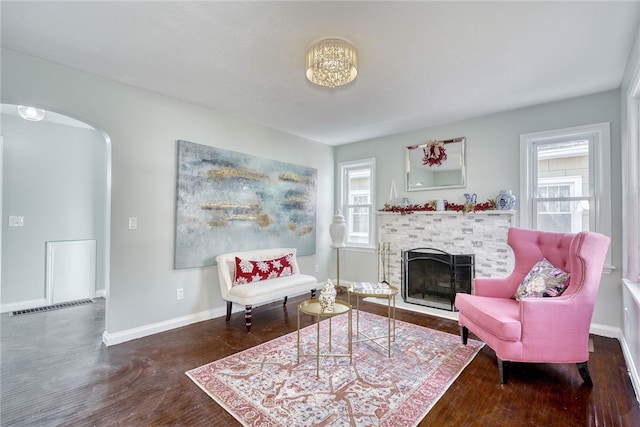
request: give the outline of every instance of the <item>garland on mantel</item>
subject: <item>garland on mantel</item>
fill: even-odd
[[[462,204],[458,204],[450,202],[446,202],[445,211],[461,212],[465,214],[469,212],[474,212],[492,210],[496,210],[496,203],[495,199],[488,199],[486,202],[474,204],[473,202]],[[392,205],[385,203],[384,207],[379,211],[387,212],[400,213],[401,215],[405,215],[421,211],[436,211],[437,200],[432,200],[424,204],[410,204],[405,206],[397,205]]]

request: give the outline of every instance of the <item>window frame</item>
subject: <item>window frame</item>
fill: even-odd
[[[369,158],[355,161],[341,162],[338,164],[339,176],[339,202],[340,210],[344,216],[347,224],[347,235],[345,241],[345,246],[355,248],[375,248],[375,238],[376,234],[375,229],[375,185],[376,165],[375,158]],[[347,178],[349,170],[364,169],[369,169],[370,173],[369,190],[369,203],[356,205],[350,203],[349,183]],[[352,218],[349,217],[349,208],[368,208],[369,219],[368,224],[368,233],[366,233],[366,243],[362,243],[350,241],[351,233],[351,228],[349,225],[353,223]],[[364,233],[357,233],[361,238]],[[365,194],[366,190],[361,193]]]
[[[586,139],[590,140],[589,150],[590,186],[593,199],[593,214],[590,218],[590,230],[606,235],[611,237],[611,171],[610,122],[606,122],[587,125],[525,134],[520,134],[520,225],[526,227],[535,228],[534,206],[535,173],[537,169],[537,157],[534,152],[536,145],[540,144],[566,141],[570,139]],[[609,249],[605,263],[604,274],[610,274],[615,269],[611,261],[611,251]]]

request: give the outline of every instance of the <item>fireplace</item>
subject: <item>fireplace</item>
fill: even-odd
[[[473,279],[475,275],[475,258],[473,254],[462,254],[456,255],[432,248],[416,248],[401,252],[402,262],[402,271],[401,294],[405,302],[452,311],[456,311],[454,304],[456,292],[471,293]]]

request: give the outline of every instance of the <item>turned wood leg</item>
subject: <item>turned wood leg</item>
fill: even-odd
[[[232,307],[232,303],[231,301],[227,301],[226,310],[226,321],[229,321],[231,316]]]
[[[285,296],[284,298],[283,305],[286,305],[287,304],[288,296]]]
[[[312,290],[311,291],[311,299],[314,299],[316,296],[316,290],[314,289]]]
[[[460,332],[462,340],[463,345],[467,345],[468,339],[468,328],[464,327],[466,326],[461,326],[460,328]]]
[[[590,386],[594,386],[589,372],[588,367],[587,361],[579,363],[576,364],[580,375],[586,385]]]
[[[499,373],[501,379],[501,383],[503,384],[507,384],[508,380],[510,366],[511,362],[509,361],[504,361],[498,358],[497,358]]]
[[[247,330],[249,333],[252,325],[252,305],[246,305],[245,308],[245,321]]]

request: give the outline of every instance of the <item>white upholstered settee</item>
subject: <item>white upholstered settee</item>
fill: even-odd
[[[317,279],[309,275],[301,274],[297,262],[295,248],[273,248],[266,249],[227,253],[219,255],[215,258],[217,263],[222,298],[227,302],[226,321],[230,320],[233,303],[244,305],[247,331],[250,332],[252,321],[252,307],[258,305],[269,303],[283,298],[286,305],[288,296],[295,296],[307,292],[311,292],[311,297],[315,297],[315,290],[317,286]],[[245,270],[244,277],[237,277],[236,268],[239,264],[236,259],[244,260],[244,265],[249,265],[248,270],[252,268],[248,261],[254,261],[255,272],[259,272],[259,267],[270,267],[274,260],[280,266],[276,260],[286,256],[286,269],[279,270],[280,276],[263,280],[255,281],[257,276]],[[267,261],[261,265],[260,261]]]

